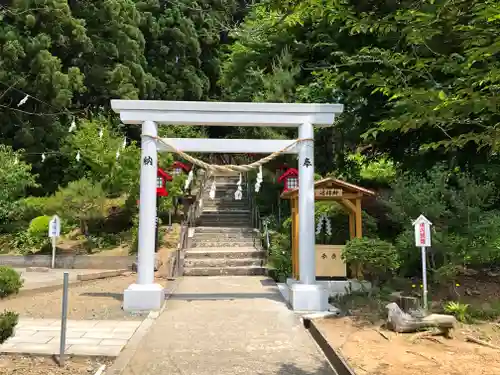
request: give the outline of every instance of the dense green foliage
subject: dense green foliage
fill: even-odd
[[[205,99],[216,93],[220,67],[221,53],[220,49],[229,28],[244,13],[245,2],[233,0],[172,1],[154,0],[143,1],[135,0],[81,1],[51,0],[12,0],[0,8],[0,120],[2,124],[0,142],[25,151],[22,158],[29,162],[40,176],[40,192],[52,192],[76,176],[61,172],[74,164],[76,149],[69,153],[59,153],[60,148],[66,143],[67,131],[73,118],[86,118],[90,115],[107,111],[111,98],[191,100]],[[137,130],[129,129],[130,136],[138,140]],[[43,151],[49,156],[43,163],[40,156]],[[24,104],[17,105],[26,95],[30,95]]]
[[[500,158],[498,154],[498,126],[500,118],[500,0],[443,0],[403,1],[303,0],[249,2],[233,0],[111,0],[105,1],[13,0],[0,9],[0,135],[0,250],[39,251],[43,246],[28,227],[34,217],[58,213],[64,221],[66,234],[76,229],[89,241],[128,231],[136,232],[140,147],[139,127],[121,125],[109,107],[110,99],[219,100],[286,102],[344,103],[344,111],[332,127],[315,130],[316,173],[344,179],[375,190],[380,198],[365,204],[362,245],[355,247],[364,258],[386,246],[399,261],[397,271],[404,276],[419,275],[419,251],[415,251],[411,221],[423,212],[433,223],[433,244],[428,257],[431,276],[444,282],[453,278],[462,268],[498,267],[500,260]],[[296,166],[295,158],[282,157],[264,171],[264,186],[257,199],[262,215],[271,218],[270,262],[281,279],[290,273],[289,207],[279,199],[280,187],[275,181],[274,168],[281,162]],[[244,127],[201,127],[169,126],[158,129],[162,137],[295,138],[295,129]],[[325,213],[333,223],[331,236],[321,232],[316,239],[319,243],[345,243],[349,238],[346,212],[337,204],[316,203],[317,217]],[[176,210],[185,177],[181,175],[168,184],[170,195],[160,200],[160,211]],[[175,158],[162,154],[158,163],[166,170]]]
[[[0,266],[0,299],[9,296],[13,294],[17,294],[23,285],[23,281],[19,273],[12,268],[5,266]]]
[[[342,254],[342,259],[349,264],[353,264],[362,265],[363,272],[365,278],[371,281],[376,285],[380,279],[387,278],[399,268],[400,264],[399,254],[396,249],[391,243],[377,239],[363,238],[355,238],[347,242]]]
[[[14,152],[11,147],[0,144],[0,227],[0,231],[6,227],[14,219],[12,214],[16,211],[18,205],[18,201],[25,193],[27,188],[36,186],[35,176],[31,174],[31,165],[19,160],[21,156],[21,152]]]
[[[13,335],[16,326],[18,322],[18,314],[9,311],[5,311],[2,313],[0,313],[0,344],[4,343],[7,339]]]

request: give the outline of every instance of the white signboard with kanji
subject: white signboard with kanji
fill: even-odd
[[[49,231],[48,236],[51,238],[60,236],[60,231],[61,227],[60,224],[60,220],[58,216],[56,215],[54,215],[50,221],[49,224]]]
[[[420,247],[431,247],[431,234],[430,227],[432,224],[424,215],[420,215],[413,223],[415,234],[415,246]]]

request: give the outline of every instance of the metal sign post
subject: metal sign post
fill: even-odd
[[[427,267],[426,252],[426,248],[431,246],[431,236],[430,227],[432,224],[425,216],[421,215],[413,222],[415,233],[415,245],[421,248],[422,266],[422,272],[423,294],[423,306],[426,311],[428,310],[428,299],[427,276]]]
[[[54,215],[50,221],[49,224],[49,230],[48,235],[52,240],[52,257],[51,268],[55,268],[55,259],[57,240],[60,235],[60,228],[61,230],[60,220],[58,216]]]
[[[67,321],[68,299],[69,274],[69,273],[64,271],[63,288],[62,305],[61,324],[60,341],[59,364],[61,367],[64,366],[65,356],[66,337]]]

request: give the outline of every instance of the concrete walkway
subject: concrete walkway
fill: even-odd
[[[68,320],[67,324],[66,345],[66,353],[74,355],[91,356],[118,356],[141,323],[141,321],[126,321]],[[59,353],[61,321],[54,319],[20,319],[13,336],[0,346],[0,353],[13,353],[50,355]]]
[[[176,291],[167,302],[167,307],[141,342],[138,348],[122,375],[227,375],[232,374],[293,375],[334,375],[322,354],[295,314],[286,307],[276,286],[270,279],[262,277],[187,277],[181,280]]]

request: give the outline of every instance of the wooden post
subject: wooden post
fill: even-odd
[[[299,226],[298,203],[298,199],[295,197],[291,199],[292,213],[292,269],[293,275],[292,275],[295,280],[299,280],[299,245],[298,247],[299,241]]]
[[[356,209],[355,213],[356,235],[357,239],[362,237],[362,215],[361,202],[361,198],[357,198],[355,201],[355,205]],[[363,276],[362,268],[363,264],[356,264],[355,267],[355,274],[357,279],[361,280]]]
[[[361,202],[361,198],[357,198],[355,201],[356,212],[355,213],[355,217],[356,237],[361,239],[362,235],[362,215]]]
[[[354,239],[356,234],[355,221],[355,213],[351,212],[349,212],[349,236],[352,241],[353,237]]]

